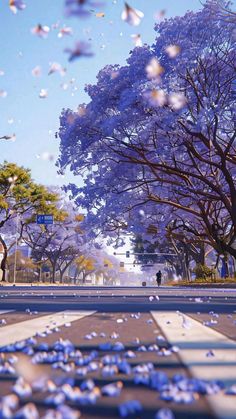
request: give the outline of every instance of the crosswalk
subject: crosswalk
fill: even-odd
[[[57,327],[62,326],[67,324],[81,319],[87,316],[91,315],[95,313],[94,311],[71,311],[68,310],[64,311],[50,314],[28,320],[23,321],[19,323],[3,327],[0,331],[0,342],[1,346],[12,344],[20,340],[24,340],[33,336],[37,333],[43,333],[47,330],[51,330]]]
[[[202,324],[189,316],[181,313],[171,312],[163,312],[155,311],[152,315],[161,328],[167,339],[172,345],[176,345],[180,348],[179,355],[181,360],[190,372],[193,377],[200,379],[210,379],[221,380],[226,386],[236,382],[236,342],[232,340],[215,330]],[[226,419],[236,419],[236,400],[235,396],[225,396],[217,394],[216,396],[211,395],[208,400],[217,418]]]
[[[7,313],[13,312],[16,310],[0,310],[0,316]]]
[[[179,348],[178,357],[180,363],[186,367],[191,376],[198,379],[213,380],[221,380],[227,386],[236,384],[236,341],[230,339],[218,331],[204,325],[189,315],[172,311],[152,311],[149,313],[150,319],[144,322],[148,324],[153,323],[171,345]],[[0,346],[10,345],[29,338],[33,336],[42,334],[57,327],[70,325],[76,323],[78,332],[79,330],[80,321],[89,317],[89,323],[92,327],[96,327],[103,319],[105,328],[111,321],[115,328],[118,323],[122,332],[122,323],[129,323],[122,312],[122,318],[114,320],[112,317],[106,320],[105,313],[102,314],[91,310],[67,310],[48,314],[43,314],[33,318],[28,319],[26,314],[22,321],[0,327]],[[236,397],[232,395],[225,395],[222,391],[222,394],[211,395],[206,398],[216,419],[236,419]],[[13,310],[1,310],[0,316],[6,316],[15,312]],[[60,334],[63,339],[64,327]],[[130,329],[130,338],[134,331]],[[120,338],[122,342],[122,333]],[[73,334],[71,338],[73,343]]]

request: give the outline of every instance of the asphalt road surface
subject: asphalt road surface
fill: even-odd
[[[134,418],[181,419],[236,419],[236,336],[236,289],[191,289],[175,287],[148,288],[58,287],[34,287],[0,287],[0,417],[5,417],[73,419],[80,417],[87,419],[130,417]]]
[[[49,311],[69,309],[93,309],[107,311],[131,311],[136,310],[143,312],[153,310],[179,310],[185,312],[208,312],[212,310],[223,313],[231,313],[236,305],[236,289],[225,289],[219,288],[205,289],[177,287],[150,287],[146,288],[138,287],[59,287],[38,287],[34,286],[26,287],[11,287],[0,287],[0,309],[11,309],[24,310],[29,307],[40,311]],[[153,298],[157,295],[160,299]]]

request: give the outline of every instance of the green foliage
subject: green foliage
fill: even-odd
[[[204,280],[204,279],[209,278],[215,278],[216,274],[216,272],[214,268],[210,268],[206,265],[197,264],[194,270],[194,272],[196,275],[196,279],[198,279],[200,278]]]
[[[55,193],[51,192],[44,186],[36,183],[32,180],[30,170],[18,166],[14,163],[4,162],[0,167],[0,228],[13,216],[17,213],[22,214],[27,213],[27,222],[30,223],[35,221],[36,214],[44,213],[45,214],[52,214],[56,221],[63,221],[68,214],[64,211],[59,211],[56,205],[60,197]]]

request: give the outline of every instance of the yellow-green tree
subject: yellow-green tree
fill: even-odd
[[[86,256],[82,254],[80,256],[76,258],[75,263],[77,270],[77,274],[78,276],[81,272],[83,276],[83,283],[85,280],[86,276],[90,274],[95,271],[95,259],[92,257]]]
[[[36,271],[37,266],[31,258],[27,257],[24,256],[20,250],[16,250],[16,251],[9,255],[8,254],[7,260],[7,264],[11,278],[13,275],[15,267],[17,267],[16,276],[18,278],[21,274],[21,278],[28,279],[30,279],[28,277],[32,278],[32,273]]]
[[[59,219],[64,216],[62,211],[58,210],[57,205],[58,199],[58,195],[49,191],[45,186],[38,184],[32,179],[30,170],[23,167],[19,166],[14,163],[5,162],[0,165],[0,242],[2,243],[4,250],[4,255],[0,266],[3,272],[3,276],[2,280],[5,281],[6,262],[8,251],[7,245],[3,237],[3,231],[6,226],[11,226],[11,221],[15,221],[18,216],[24,216],[25,222],[30,223],[35,222],[36,215],[41,213],[48,214],[52,214]]]

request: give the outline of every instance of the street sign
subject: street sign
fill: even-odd
[[[39,214],[41,215],[37,215],[37,224],[39,224],[48,225],[53,224],[53,215],[43,214]]]

